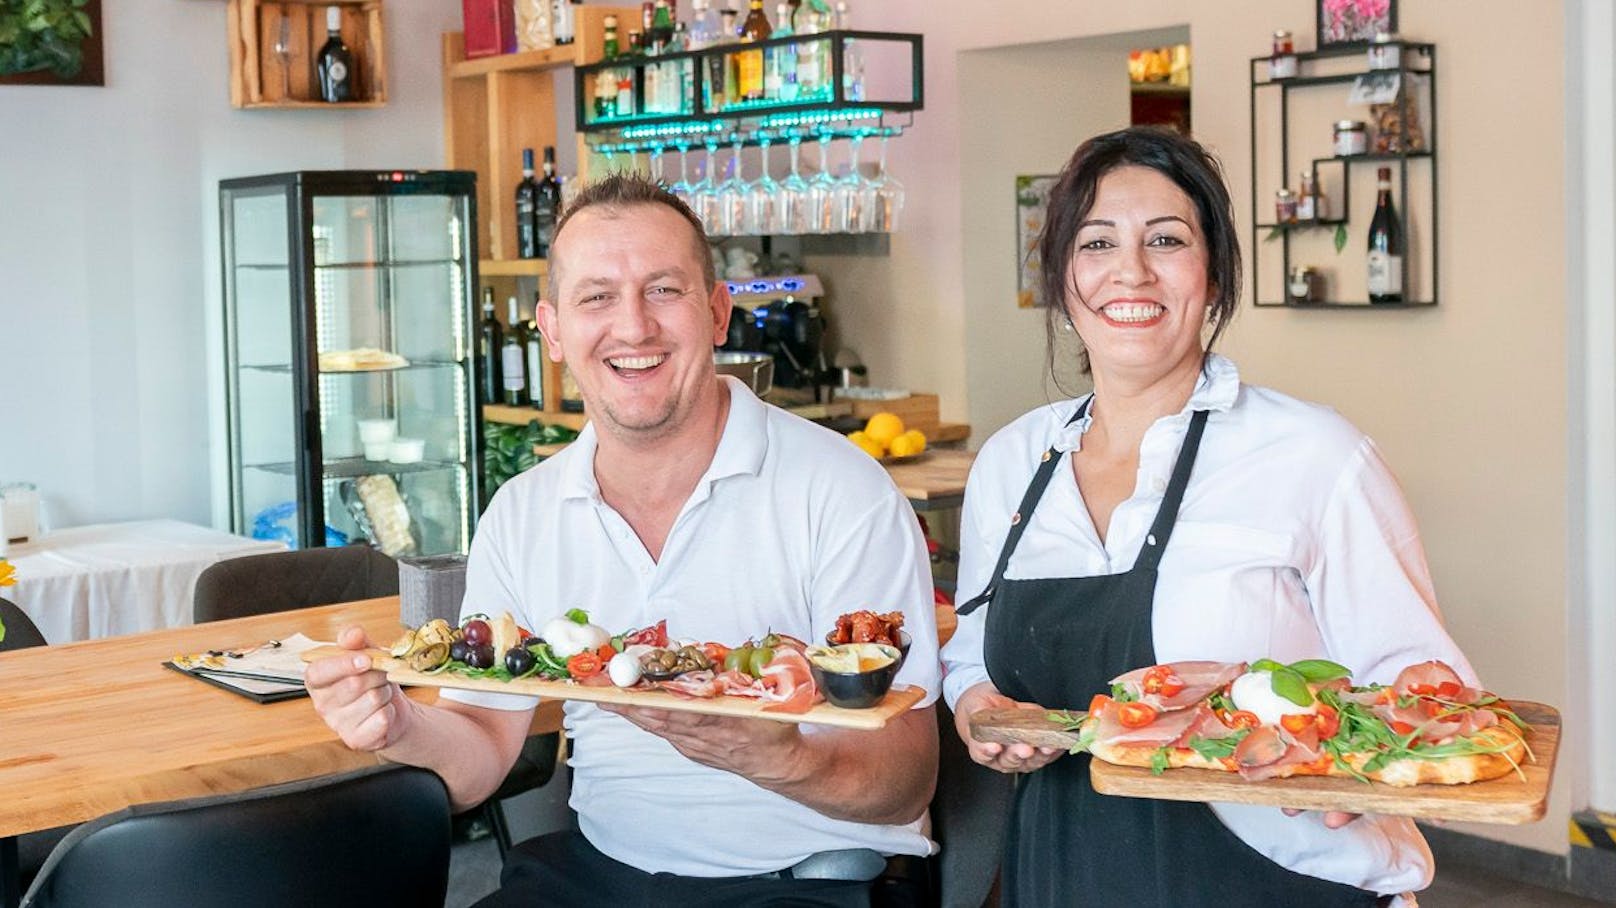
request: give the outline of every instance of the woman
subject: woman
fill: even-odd
[[[1093,395],[1037,408],[986,442],[972,470],[964,507],[959,590],[977,598],[961,606],[959,630],[944,651],[946,695],[974,760],[1003,772],[1022,773],[1010,826],[1003,882],[1008,905],[1261,905],[1370,906],[1430,883],[1432,857],[1413,823],[1407,819],[1341,814],[1285,816],[1279,809],[1100,796],[1087,783],[1088,756],[973,742],[966,720],[979,709],[1017,705],[1082,709],[1113,677],[1135,668],[1171,661],[1328,658],[1346,665],[1360,682],[1392,682],[1403,666],[1442,658],[1474,685],[1472,669],[1441,626],[1425,560],[1407,504],[1372,442],[1333,411],[1240,382],[1234,363],[1209,352],[1237,306],[1241,266],[1228,194],[1215,161],[1194,140],[1154,129],[1130,129],[1093,138],[1078,148],[1052,192],[1040,251],[1051,332],[1076,330],[1094,381]]]

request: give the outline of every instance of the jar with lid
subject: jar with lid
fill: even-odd
[[[1311,173],[1304,171],[1299,174],[1298,189],[1296,193],[1295,212],[1296,219],[1302,221],[1311,221],[1320,216],[1316,213],[1314,184]]]
[[[1296,265],[1292,267],[1287,285],[1288,295],[1291,302],[1300,303],[1320,301],[1320,281],[1318,271],[1310,266]]]
[[[1282,79],[1295,77],[1299,69],[1291,33],[1286,30],[1275,30],[1273,37],[1272,50],[1268,65],[1270,79]]]
[[[1282,224],[1294,223],[1298,218],[1296,197],[1290,189],[1286,188],[1276,190],[1275,202],[1276,222]]]
[[[1386,32],[1377,32],[1367,49],[1367,67],[1372,70],[1383,70],[1398,69],[1400,65],[1400,54],[1401,46],[1396,35]]]
[[[1334,154],[1339,157],[1365,154],[1368,150],[1368,137],[1366,123],[1360,120],[1341,120],[1336,122],[1334,129]]]

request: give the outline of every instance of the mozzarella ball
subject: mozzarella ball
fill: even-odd
[[[1274,692],[1272,684],[1272,673],[1268,671],[1253,671],[1245,674],[1234,681],[1231,687],[1230,695],[1237,709],[1251,712],[1265,725],[1278,724],[1283,716],[1316,713],[1316,704],[1300,706]]]

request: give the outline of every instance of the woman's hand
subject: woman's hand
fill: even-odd
[[[975,762],[1001,772],[1033,772],[1058,758],[1066,752],[1060,748],[1038,747],[1020,743],[1008,745],[976,741],[970,734],[969,717],[977,711],[994,708],[1041,708],[1036,705],[1015,701],[999,692],[991,682],[983,682],[969,688],[957,701],[954,715],[957,733],[966,745],[971,757]]]
[[[1324,815],[1323,824],[1330,829],[1335,829],[1343,827],[1359,819],[1363,814],[1338,811],[1326,811]],[[1293,808],[1282,808],[1282,812],[1287,816],[1294,817],[1307,811]]]

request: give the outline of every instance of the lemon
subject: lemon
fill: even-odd
[[[926,438],[919,430],[910,429],[892,440],[888,450],[890,455],[896,457],[906,457],[918,455],[926,449]]]
[[[865,434],[876,441],[884,447],[890,445],[893,440],[904,433],[905,426],[901,418],[889,412],[880,412],[871,416],[867,422],[864,430]]]
[[[846,436],[850,441],[874,458],[879,459],[886,455],[885,446],[872,438],[865,431],[856,431]]]

